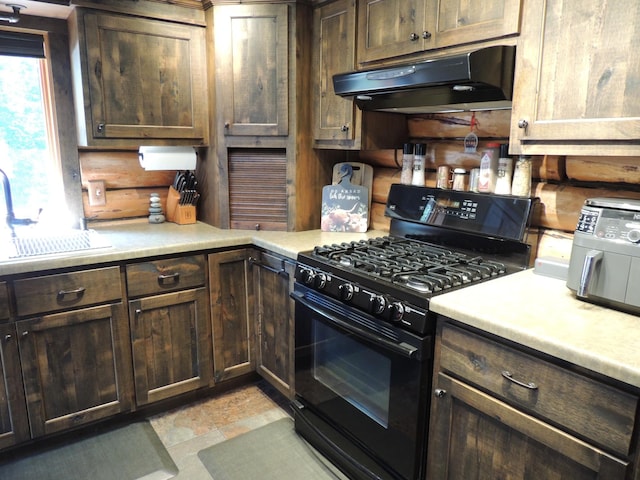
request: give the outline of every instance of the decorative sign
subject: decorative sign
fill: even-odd
[[[351,165],[346,164],[341,167],[339,184],[323,186],[321,230],[328,232],[366,232],[368,228],[369,195],[368,188],[358,185],[350,184],[353,170]]]

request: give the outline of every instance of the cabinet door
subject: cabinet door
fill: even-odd
[[[435,20],[432,14],[426,17],[425,4],[426,0],[358,0],[358,38],[357,59],[358,63],[364,63],[421,51],[425,49],[425,42],[430,42]]]
[[[214,5],[214,33],[216,100],[219,131],[227,135],[279,136],[288,134],[288,8],[287,4],[259,5]]]
[[[94,139],[198,139],[200,144],[207,133],[207,100],[205,34],[204,28],[162,21],[100,13],[85,13],[83,19],[83,29],[79,32],[80,40],[86,42],[86,64],[82,70],[85,94],[85,121],[87,143]]]
[[[208,386],[212,376],[210,326],[208,312],[208,296],[205,288],[195,289],[143,298],[129,302],[136,401],[138,405],[142,405]]]
[[[252,262],[256,283],[257,329],[256,342],[257,372],[288,398],[293,398],[294,350],[294,306],[289,294],[293,287],[295,264],[279,256],[268,253],[263,253]]]
[[[630,468],[629,462],[620,460],[596,448],[503,403],[488,395],[440,372],[436,378],[435,395],[432,399],[430,432],[428,449],[427,478],[462,480],[473,478],[539,479],[546,478],[565,479],[624,480]]]
[[[38,317],[16,322],[28,413],[33,437],[51,433],[94,421],[129,409],[131,405],[131,363],[126,312],[123,302]]]
[[[356,123],[361,121],[361,113],[352,100],[343,98],[334,94],[333,74],[355,70],[355,0],[342,0],[317,8],[314,12],[314,31],[315,39],[313,43],[314,89],[314,140],[354,141],[357,133]]]
[[[452,46],[488,40],[518,34],[520,27],[520,18],[521,0],[485,0],[481,2],[470,2],[466,0],[438,0],[437,22],[431,47],[437,48]]]
[[[14,445],[29,438],[29,427],[22,381],[15,328],[14,324],[0,324],[0,449]]]
[[[209,271],[213,342],[214,378],[217,382],[248,373],[255,370],[254,346],[254,319],[253,315],[254,295],[249,269],[249,251],[245,249],[217,253],[209,255]]]
[[[640,136],[640,91],[638,80],[637,44],[640,39],[640,5],[636,2],[602,2],[598,0],[588,0],[578,3],[567,1],[532,0],[525,2],[522,32],[518,47],[514,93],[511,132],[511,153],[551,154],[626,155],[639,155],[640,151],[637,140]]]

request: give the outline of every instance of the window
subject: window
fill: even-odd
[[[34,34],[31,28],[27,37],[39,39],[41,54],[43,44],[46,58],[39,58],[38,51],[31,48],[24,49],[17,30],[0,30],[0,136],[0,167],[10,180],[11,192],[15,218],[38,219],[38,226],[59,228],[75,226],[82,215],[82,203],[75,129],[72,100],[62,92],[71,90],[66,26],[66,22],[61,22],[62,34],[45,32]],[[0,214],[5,217],[6,211],[4,190],[0,185]],[[49,48],[50,38],[56,48]],[[13,43],[19,44],[14,50]]]

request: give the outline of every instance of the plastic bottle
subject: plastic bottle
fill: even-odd
[[[513,161],[508,154],[508,144],[502,144],[500,147],[500,152],[498,161],[496,186],[494,193],[499,194],[507,195],[511,194],[513,169]]]
[[[406,185],[410,185],[412,183],[413,171],[414,144],[410,143],[405,143],[403,147],[402,167],[401,176],[401,183]]]
[[[512,187],[512,194],[518,196],[529,197],[531,193],[531,180],[532,168],[531,157],[521,155],[516,162]]]
[[[413,160],[413,166],[412,185],[425,186],[425,175],[426,153],[426,144],[421,143],[415,145]]]
[[[485,193],[493,193],[495,189],[497,177],[497,173],[499,150],[499,143],[488,143],[482,154],[480,162],[480,172],[478,182],[478,191]]]

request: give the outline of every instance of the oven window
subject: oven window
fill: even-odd
[[[350,337],[320,322],[314,322],[314,378],[358,409],[383,427],[387,429],[389,418],[389,406],[391,375],[391,360]]]

